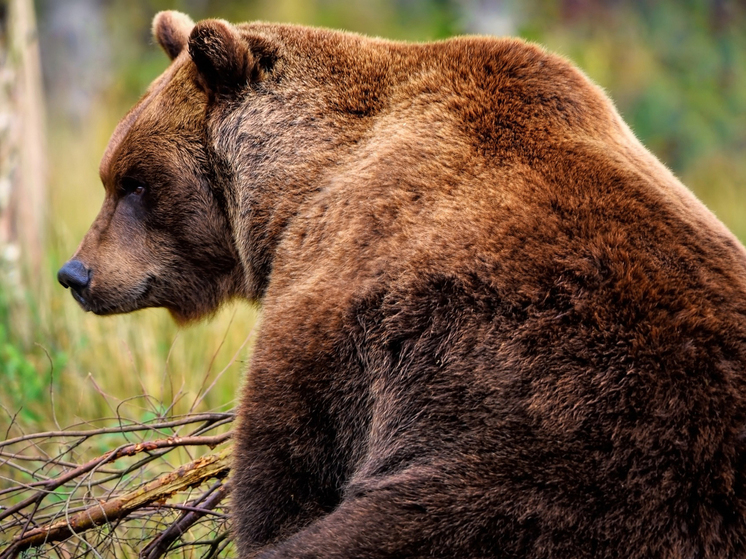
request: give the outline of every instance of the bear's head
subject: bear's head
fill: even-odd
[[[57,277],[84,309],[99,314],[124,313],[148,307],[166,307],[179,322],[194,320],[215,311],[221,302],[235,296],[254,298],[241,266],[230,221],[224,183],[230,180],[228,166],[213,152],[208,136],[207,119],[219,100],[255,81],[263,66],[229,23],[211,19],[195,25],[187,16],[174,12],[162,12],[154,18],[154,37],[172,60],[168,69],[116,127],[100,164],[100,175],[105,191],[104,205],[73,257],[60,270]]]

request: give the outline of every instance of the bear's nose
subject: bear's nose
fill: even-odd
[[[79,292],[89,285],[90,277],[90,271],[83,263],[74,259],[67,262],[59,271],[57,277],[58,281],[63,287],[72,289]]]

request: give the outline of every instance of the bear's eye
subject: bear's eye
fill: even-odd
[[[122,191],[123,195],[127,195],[132,194],[139,197],[144,194],[146,189],[145,185],[141,182],[135,179],[126,177],[122,179],[121,186]]]

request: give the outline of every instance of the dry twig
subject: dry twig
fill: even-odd
[[[141,556],[154,559],[175,548],[186,546],[203,547],[211,557],[228,543],[226,515],[220,512],[228,489],[223,481],[228,471],[229,446],[217,455],[204,456],[176,469],[166,461],[166,455],[178,449],[201,447],[213,448],[230,440],[230,432],[215,432],[231,422],[234,416],[230,412],[191,415],[146,423],[119,421],[119,426],[85,430],[63,430],[19,436],[0,443],[0,472],[8,471],[8,475],[0,474],[0,559],[13,559],[26,549],[44,545],[45,557],[53,552],[63,557],[120,556],[124,548],[134,552],[144,547]],[[109,438],[116,435],[137,437],[138,442],[129,442],[81,464],[78,457],[85,444],[93,444],[101,438],[110,446]],[[192,489],[211,479],[218,479],[211,488],[193,498]],[[192,542],[184,538],[193,531]],[[182,435],[177,431],[190,429]]]
[[[225,477],[229,468],[230,447],[219,454],[201,458],[131,492],[111,500],[96,504],[68,518],[29,531],[14,540],[8,549],[0,555],[0,559],[13,559],[22,551],[31,547],[63,540],[74,534],[79,534],[92,528],[116,521],[126,516],[133,511],[166,499],[175,493],[198,485],[207,480],[218,477]],[[218,493],[221,499],[226,493]]]

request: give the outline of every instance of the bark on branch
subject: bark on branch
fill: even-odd
[[[228,447],[219,454],[202,457],[133,491],[110,500],[101,502],[65,519],[31,530],[16,538],[6,550],[0,554],[0,559],[15,559],[21,551],[28,548],[64,540],[75,534],[79,534],[92,528],[124,518],[133,511],[167,499],[175,493],[198,485],[209,479],[224,477],[228,473],[232,448]],[[209,502],[213,508],[218,503]]]
[[[226,483],[222,483],[221,485],[207,492],[200,501],[197,509],[189,511],[185,511],[179,519],[144,548],[139,555],[141,559],[158,559],[165,554],[170,546],[186,532],[203,516],[214,509],[226,496],[229,491],[229,487]]]
[[[221,435],[211,436],[190,436],[182,437],[176,436],[158,440],[126,445],[111,451],[76,468],[71,470],[56,478],[29,485],[39,488],[40,492],[3,511],[0,515],[0,521],[23,509],[32,504],[39,503],[47,494],[68,482],[105,464],[127,456],[132,456],[138,453],[179,446],[185,446],[204,445],[213,448],[229,439],[231,435],[230,432]]]
[[[134,423],[130,425],[119,425],[115,427],[83,430],[66,430],[32,433],[0,441],[0,448],[38,439],[64,438],[75,438],[82,437],[87,438],[104,434],[117,434],[140,431],[156,431],[200,422],[215,423],[233,419],[234,413],[204,413],[184,416],[174,420],[155,423]]]

